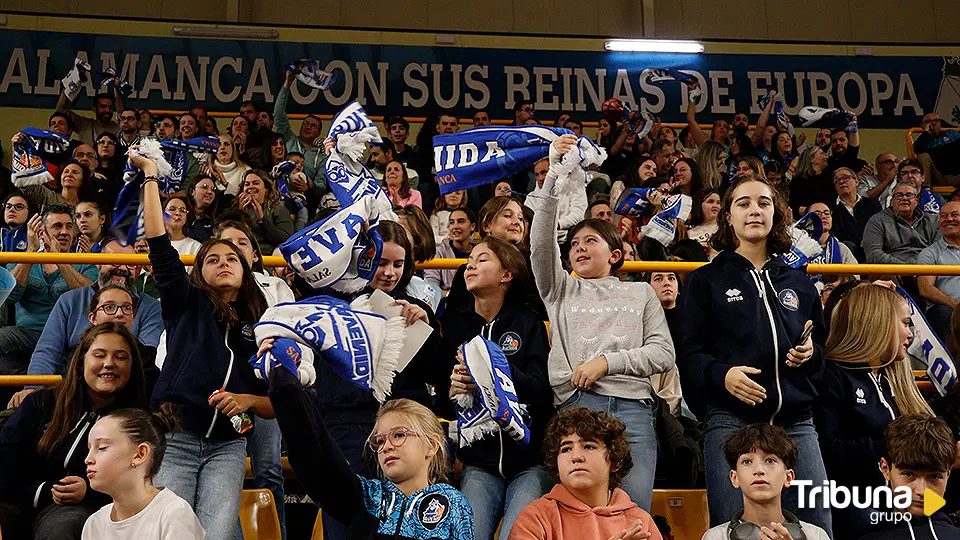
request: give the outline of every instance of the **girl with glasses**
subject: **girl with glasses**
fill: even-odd
[[[171,243],[180,255],[196,255],[199,251],[201,244],[196,240],[187,236],[184,232],[188,213],[188,208],[185,196],[180,195],[176,195],[168,198],[165,203],[164,210],[164,224],[167,231],[170,236]]]
[[[7,252],[25,252],[27,247],[27,240],[26,225],[29,219],[36,213],[35,209],[18,190],[6,197],[4,203],[3,226],[0,230],[0,250]]]

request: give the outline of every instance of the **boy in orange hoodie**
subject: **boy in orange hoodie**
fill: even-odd
[[[522,510],[514,524],[508,540],[580,540],[584,539],[613,540],[663,540],[650,515],[634,503],[619,485],[632,466],[624,423],[603,411],[593,411],[583,407],[572,407],[564,410],[555,416],[548,428],[544,442],[545,464],[553,480],[559,482],[548,494],[535,501]]]

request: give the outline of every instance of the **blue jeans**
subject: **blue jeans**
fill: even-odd
[[[539,465],[526,469],[518,474],[508,483],[501,476],[492,474],[479,467],[464,465],[460,489],[470,503],[474,514],[476,540],[493,540],[501,517],[502,523],[499,538],[504,539],[508,538],[512,526],[522,509],[530,503],[547,493],[553,486],[543,466]]]
[[[276,506],[281,529],[282,538],[286,538],[284,506],[284,482],[281,458],[281,434],[278,422],[274,419],[268,419],[252,416],[254,425],[247,443],[247,450],[251,460],[251,466],[254,476],[254,486],[259,489],[268,489],[272,492]],[[238,521],[234,536],[234,540],[243,540],[242,530]]]
[[[732,486],[730,479],[730,467],[725,457],[724,446],[728,439],[742,427],[748,424],[735,415],[718,409],[710,408],[706,414],[704,434],[704,455],[707,490],[711,527],[729,521],[734,513],[743,508],[743,497],[740,491]],[[812,419],[781,426],[797,445],[797,465],[795,469],[795,479],[811,480],[814,486],[821,486],[827,477],[821,454],[816,431]],[[787,488],[783,490],[782,507],[793,512],[802,520],[821,527],[833,538],[831,510],[820,507],[799,509],[798,488]]]
[[[161,468],[153,481],[154,485],[167,487],[193,507],[208,540],[232,540],[236,526],[245,475],[246,439],[240,438],[224,441],[212,441],[187,432],[167,433],[167,448]]]
[[[623,481],[622,488],[639,507],[649,512],[651,506],[657,459],[657,439],[654,425],[651,400],[634,400],[600,395],[589,391],[579,391],[560,406],[561,410],[578,405],[592,410],[605,411],[621,420],[626,425],[626,435],[630,445],[630,454],[634,465]]]

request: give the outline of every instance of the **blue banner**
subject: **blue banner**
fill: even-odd
[[[512,105],[523,98],[534,101],[538,119],[550,123],[563,111],[583,120],[598,120],[602,102],[612,97],[661,117],[666,122],[684,122],[687,89],[681,84],[658,85],[651,83],[645,70],[672,68],[697,78],[705,93],[696,116],[702,122],[731,118],[735,112],[760,113],[758,98],[772,88],[784,93],[786,111],[793,116],[804,106],[848,109],[858,114],[861,128],[905,128],[919,125],[922,113],[937,111],[947,123],[960,124],[960,60],[936,56],[863,56],[711,54],[696,55],[539,50],[282,42],[101,35],[79,33],[0,30],[0,107],[54,108],[63,78],[78,57],[89,62],[93,70],[103,72],[111,67],[135,89],[128,99],[130,106],[163,109],[187,109],[200,102],[213,111],[237,111],[242,100],[251,99],[272,106],[284,78],[286,63],[302,58],[313,58],[336,79],[327,91],[296,83],[288,112],[333,114],[355,98],[371,115],[403,114],[420,117],[446,107],[467,116],[482,108],[495,118],[513,118]],[[87,108],[97,88],[88,77],[76,108]]]

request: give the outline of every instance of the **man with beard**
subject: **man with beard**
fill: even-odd
[[[15,304],[17,325],[0,328],[0,375],[21,374],[25,372],[32,353],[55,303],[62,295],[71,290],[87,287],[98,277],[97,268],[89,264],[76,265],[52,263],[46,264],[21,263],[8,266],[17,284],[6,301]],[[46,208],[42,215],[33,216],[27,224],[27,252],[39,252],[42,244],[44,252],[55,253],[69,253],[76,240],[76,227],[71,207],[63,205],[51,205]]]
[[[113,98],[109,93],[100,93],[95,96],[93,108],[94,118],[85,117],[71,111],[72,104],[65,93],[61,93],[57,106],[56,111],[64,114],[70,121],[79,140],[84,143],[92,146],[98,134],[106,131],[116,134],[120,131],[120,126],[113,118],[115,110],[123,110],[122,99],[115,89]]]
[[[50,375],[61,374],[67,365],[84,332],[91,327],[91,302],[97,290],[111,283],[122,285],[130,292],[133,300],[133,313],[125,320],[133,320],[127,326],[142,344],[155,349],[158,345],[163,326],[160,304],[155,298],[133,291],[133,285],[141,271],[140,266],[103,264],[98,266],[99,272],[96,282],[88,286],[70,291],[60,296],[45,324],[29,364],[27,373],[33,375]],[[118,254],[133,254],[135,248],[122,246],[114,239],[104,247],[103,253]],[[28,388],[14,395],[7,407],[17,407],[24,397],[36,389]]]
[[[120,130],[118,134],[119,144],[118,152],[126,153],[129,148],[140,143],[140,136],[138,126],[138,115],[137,110],[128,108],[121,111],[118,117],[119,121]]]

